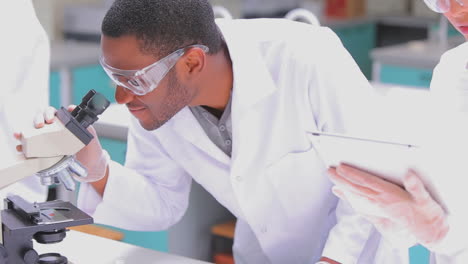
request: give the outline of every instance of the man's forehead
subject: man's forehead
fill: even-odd
[[[155,61],[155,58],[149,54],[143,53],[140,48],[139,41],[133,36],[122,36],[117,38],[105,36],[103,35],[101,39],[101,45],[102,55],[106,64],[115,68],[126,70],[137,70],[143,68],[148,65]]]

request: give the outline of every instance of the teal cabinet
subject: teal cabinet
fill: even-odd
[[[54,106],[52,107],[58,108],[61,106],[60,102],[61,98],[60,89],[60,77],[58,72],[51,72],[49,79],[49,105]]]
[[[109,226],[106,227],[122,232],[124,236],[123,242],[129,243],[135,245],[163,252],[168,252],[168,231],[154,232],[145,232],[131,231],[117,228]],[[125,160],[126,151],[127,147],[126,142],[118,140],[107,138],[100,138],[100,142],[103,148],[108,151],[109,154],[114,161],[124,164]]]
[[[127,146],[126,142],[114,139],[102,137],[99,139],[103,149],[107,150],[112,160],[117,162],[123,165],[125,162],[126,152]]]
[[[371,50],[375,48],[376,44],[376,27],[375,23],[364,23],[355,25],[332,28],[341,40],[343,44],[350,54],[351,54],[365,76],[369,79],[371,78],[372,70],[372,61],[370,55]]]
[[[110,102],[115,102],[114,95],[115,89],[113,84],[100,65],[88,65],[90,66],[79,67],[71,69],[72,79],[71,88],[72,104],[80,104],[82,98],[89,90],[93,89],[103,94]],[[51,105],[57,108],[61,106],[61,80],[59,72],[54,71],[50,73],[49,82],[50,86],[49,95],[50,105]]]
[[[407,67],[391,65],[381,65],[380,72],[380,82],[385,83],[411,86],[429,89],[432,78],[432,70],[426,69]]]
[[[91,65],[89,66],[73,68],[72,73],[72,90],[72,103],[77,104],[81,103],[81,99],[89,90],[93,89],[101,93],[111,102],[115,102],[114,95],[115,89],[113,83],[104,71],[100,65]]]
[[[463,35],[450,23],[448,23],[448,27],[447,34],[448,37],[461,36]],[[440,24],[439,23],[435,23],[430,26],[431,35],[432,34],[436,35],[438,34],[437,30],[438,31],[440,27]]]

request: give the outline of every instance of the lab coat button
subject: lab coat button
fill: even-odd
[[[260,232],[264,234],[268,232],[266,231],[268,231],[266,226],[262,226],[260,230]]]
[[[224,125],[220,125],[222,126],[219,126],[219,130],[223,132],[224,130],[225,132],[226,128]]]
[[[230,144],[231,146],[232,141],[231,140],[227,140],[226,139],[225,144],[229,146]]]

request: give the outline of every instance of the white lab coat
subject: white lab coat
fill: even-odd
[[[337,200],[330,191],[332,185],[327,176],[326,169],[305,134],[310,131],[346,132],[361,128],[359,119],[372,112],[367,103],[371,101],[372,88],[338,38],[330,29],[289,21],[288,20],[251,20],[217,21],[226,40],[233,63],[234,81],[232,101],[233,150],[231,159],[211,142],[189,109],[183,109],[164,126],[154,131],[145,131],[133,117],[129,131],[126,167],[110,163],[109,177],[104,195],[100,197],[90,185],[82,184],[77,205],[94,216],[95,221],[135,230],[163,230],[176,223],[183,215],[188,205],[189,192],[192,178],[199,183],[238,218],[234,249],[236,263],[315,263],[323,254],[344,263],[356,263],[361,256],[359,263],[384,263],[374,259],[379,236],[373,232],[371,241],[367,240],[373,231],[371,226],[341,203],[336,211]]]
[[[468,125],[468,41],[457,47],[448,51],[442,56],[440,61],[434,70],[433,77],[430,88],[436,104],[434,106],[451,116],[445,116],[454,118],[456,123]],[[453,197],[451,201],[454,208],[449,216],[450,230],[447,236],[434,251],[432,258],[432,263],[442,264],[463,263],[468,263],[468,231],[466,227],[468,220],[468,213],[466,210],[466,198],[464,195],[466,191],[465,185],[461,184],[460,178],[453,175],[453,173],[447,172],[445,190],[450,191]],[[451,134],[454,128],[444,126]],[[455,155],[451,159],[457,158],[460,153],[454,153]],[[466,134],[462,132],[461,138],[466,138]],[[466,165],[466,160],[459,162]],[[461,142],[460,145],[465,144],[467,142]],[[464,165],[462,169],[467,169]]]
[[[13,132],[21,131],[27,126],[33,126],[32,116],[38,111],[38,107],[44,107],[48,105],[49,85],[49,59],[50,55],[48,37],[37,19],[31,0],[26,0],[0,1],[0,32],[4,37],[0,43],[0,69],[2,82],[0,88],[0,139],[1,153],[0,168],[12,160],[17,142],[13,139]],[[40,185],[38,177],[31,176],[0,191],[1,200],[9,193],[19,194],[28,201],[45,201],[47,194],[47,188]]]

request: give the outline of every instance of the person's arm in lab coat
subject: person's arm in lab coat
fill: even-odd
[[[317,126],[320,131],[339,133],[355,132],[364,129],[363,125],[368,121],[365,117],[372,111],[371,106],[374,102],[374,96],[373,89],[351,56],[346,50],[337,36],[331,30],[326,32],[323,37],[329,39],[323,47],[319,47],[316,52],[320,60],[315,64],[317,69],[311,69],[314,74],[311,78],[309,94],[311,113],[314,113]],[[330,232],[323,252],[323,256],[341,263],[356,263],[363,250],[372,230],[372,225],[359,215],[345,202],[340,201],[336,210],[337,223]]]
[[[0,44],[0,50],[2,82],[0,89],[1,93],[0,100],[0,143],[2,150],[0,165],[13,162],[16,155],[13,133],[17,131],[21,131],[26,127],[31,125],[31,118],[39,109],[48,106],[49,88],[49,70],[50,52],[48,36],[37,19],[31,0],[16,0],[14,1],[1,1],[0,6],[0,30],[5,37]],[[0,198],[12,193],[20,196],[29,201],[45,202],[47,195],[47,187],[41,185],[38,177],[33,175],[0,191]]]
[[[48,105],[49,89],[49,84],[50,50],[48,38],[37,18],[31,1],[27,0],[19,0],[17,1],[0,3],[0,28],[4,36],[7,36],[0,45],[0,55],[2,66],[2,83],[1,87],[2,95],[0,99],[0,124],[9,132],[21,130],[22,126],[26,125],[31,126],[31,118],[38,110],[38,108],[44,108]]]
[[[132,230],[163,230],[178,222],[182,217],[188,206],[188,200],[191,184],[191,177],[167,155],[154,132],[146,131],[141,127],[136,119],[132,117],[132,121],[129,130],[126,161],[125,167],[115,162],[111,161],[108,168],[108,177],[102,197],[91,184],[81,184],[78,200],[78,206],[86,212],[92,215],[96,222],[103,223]]]

